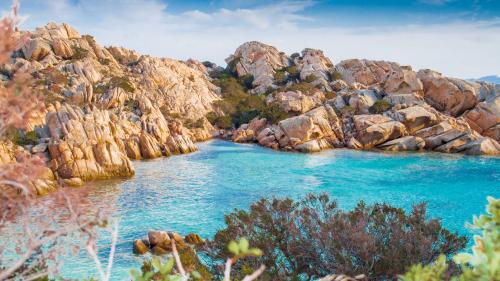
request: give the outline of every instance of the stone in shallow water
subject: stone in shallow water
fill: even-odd
[[[142,240],[138,239],[134,241],[133,246],[133,250],[134,254],[137,254],[142,255],[148,252],[149,248]]]

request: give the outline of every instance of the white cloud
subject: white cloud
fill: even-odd
[[[323,49],[334,62],[350,58],[384,59],[411,65],[416,69],[431,68],[452,76],[467,78],[500,73],[500,57],[497,50],[500,45],[500,20],[477,22],[461,22],[436,25],[400,26],[356,28],[328,26],[316,27],[314,18],[303,16],[302,11],[314,3],[310,1],[289,2],[278,4],[271,4],[250,9],[222,9],[211,12],[195,10],[175,14],[169,11],[168,6],[158,0],[80,0],[77,5],[68,0],[54,0],[50,1],[24,0],[21,12],[30,16],[23,28],[31,28],[43,25],[49,21],[66,22],[76,27],[81,33],[94,35],[99,43],[106,45],[118,45],[138,50],[142,53],[181,59],[191,58],[214,61],[220,64],[243,42],[256,40],[273,45],[288,53],[297,52],[306,47]]]

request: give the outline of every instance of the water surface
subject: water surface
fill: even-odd
[[[472,215],[483,211],[488,194],[500,198],[500,158],[482,157],[428,153],[399,153],[395,154],[341,150],[330,150],[315,154],[305,154],[278,152],[254,145],[243,145],[215,140],[199,144],[199,151],[195,153],[147,161],[135,161],[136,176],[128,180],[102,182],[92,188],[91,196],[97,207],[102,208],[109,206],[116,208],[116,216],[120,218],[120,237],[113,272],[114,280],[127,279],[128,269],[132,267],[140,268],[140,259],[132,255],[132,240],[145,236],[150,229],[174,230],[184,234],[195,231],[207,239],[224,226],[223,220],[224,214],[236,208],[246,208],[261,197],[284,196],[299,198],[308,193],[327,192],[336,199],[341,208],[350,209],[361,199],[369,203],[386,202],[409,210],[414,203],[427,202],[430,216],[441,218],[445,227],[465,234],[464,221],[470,221]],[[97,276],[92,269],[94,264],[78,258],[78,261],[68,261],[64,268],[64,275],[68,277]],[[106,255],[106,241],[102,241],[102,258]]]

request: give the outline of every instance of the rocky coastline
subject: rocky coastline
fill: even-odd
[[[34,31],[18,31],[19,38],[27,38],[8,64],[1,66],[0,80],[6,84],[19,73],[29,72],[33,81],[33,90],[44,96],[45,110],[30,126],[29,130],[15,133],[10,141],[0,143],[0,164],[13,163],[20,154],[41,154],[46,160],[47,176],[37,190],[41,195],[53,189],[56,181],[69,185],[81,185],[87,181],[135,175],[132,160],[149,159],[196,151],[195,143],[216,137],[236,142],[253,142],[268,148],[291,151],[312,152],[341,147],[364,150],[378,149],[388,151],[431,151],[480,155],[500,155],[500,85],[449,78],[431,70],[413,71],[411,67],[392,62],[352,59],[335,64],[319,50],[307,49],[289,56],[273,47],[259,42],[245,42],[226,61],[228,65],[225,69],[208,62],[184,61],[147,56],[121,47],[102,47],[90,35],[82,35],[68,24],[49,24]],[[245,95],[262,97],[266,106],[278,108],[284,117],[274,120],[258,115],[243,123],[222,128],[207,116],[231,116],[221,105],[225,97],[219,84],[220,72],[241,80],[250,78]]]

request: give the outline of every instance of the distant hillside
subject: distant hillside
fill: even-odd
[[[500,76],[492,75],[488,76],[485,76],[474,80],[481,81],[494,83],[496,84],[500,84]]]

